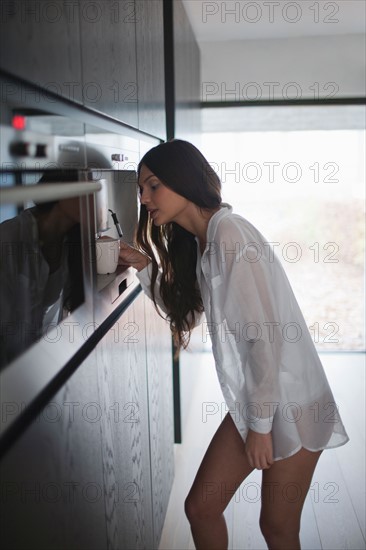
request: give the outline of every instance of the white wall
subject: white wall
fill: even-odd
[[[304,37],[299,38],[247,40],[219,42],[201,42],[201,101],[223,101],[263,99],[284,99],[326,97],[365,96],[365,34],[353,34],[351,35]]]

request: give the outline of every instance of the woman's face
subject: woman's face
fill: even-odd
[[[140,201],[146,208],[155,225],[159,226],[173,221],[180,224],[186,217],[193,204],[187,199],[176,193],[165,185],[143,164],[140,171],[139,183],[140,195]]]

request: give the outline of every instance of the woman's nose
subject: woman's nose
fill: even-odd
[[[148,203],[150,199],[146,190],[142,190],[141,193],[140,197],[140,201],[143,205],[144,204]]]

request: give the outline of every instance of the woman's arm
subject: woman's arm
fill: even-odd
[[[151,281],[152,263],[150,258],[122,241],[120,243],[119,264],[121,265],[134,267],[137,271],[137,276],[144,291],[150,299],[152,299],[151,286]],[[164,302],[161,298],[159,289],[161,277],[161,272],[158,273],[155,285],[155,299],[157,304],[163,312],[167,314]]]
[[[151,261],[149,257],[122,241],[120,241],[119,265],[123,265],[127,267],[134,267],[138,272],[144,269]]]
[[[152,267],[152,263],[150,259],[139,251],[130,246],[125,243],[121,242],[120,253],[120,264],[137,268],[137,276],[144,291],[152,301],[151,285]],[[160,294],[160,283],[162,274],[159,269],[154,289],[155,291],[155,300],[160,309],[167,315],[169,314],[163,301]],[[195,315],[194,327],[202,323],[203,313],[197,313]]]
[[[222,293],[221,301],[224,319],[229,329],[239,336],[235,339],[237,351],[240,357],[245,381],[245,400],[250,406],[251,417],[247,419],[251,430],[260,434],[269,434],[272,428],[272,420],[279,402],[279,374],[283,341],[277,302],[277,298],[272,265],[268,257],[264,254],[259,257],[257,250],[264,251],[262,236],[244,220],[226,220],[223,228],[220,228],[220,267],[222,283],[217,290]]]

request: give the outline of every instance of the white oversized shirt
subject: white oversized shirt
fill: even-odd
[[[340,446],[346,443],[349,439],[342,422],[324,371],[307,326],[282,265],[263,236],[249,221],[232,212],[232,206],[223,202],[220,209],[210,218],[207,229],[206,248],[201,255],[197,236],[197,257],[196,274],[203,301],[206,319],[202,324],[202,336],[210,335],[218,378],[228,409],[244,442],[249,428],[259,433],[272,433],[274,460],[290,456],[303,447],[313,451]],[[137,274],[144,291],[150,296],[151,263]],[[157,280],[156,296],[157,304],[166,312],[159,291],[160,274]]]

